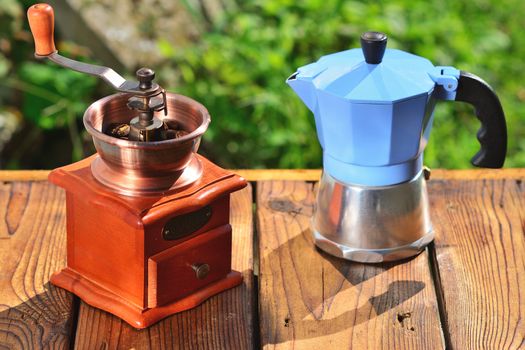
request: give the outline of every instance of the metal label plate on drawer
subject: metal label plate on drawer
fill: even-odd
[[[174,217],[169,220],[165,225],[162,232],[162,235],[165,240],[176,240],[199,230],[207,224],[212,215],[212,210],[211,206],[206,206],[196,211]]]

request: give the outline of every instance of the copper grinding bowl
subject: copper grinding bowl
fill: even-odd
[[[154,195],[167,192],[187,185],[200,177],[202,170],[200,163],[194,155],[197,151],[202,134],[206,131],[210,121],[210,116],[207,110],[203,105],[188,97],[167,92],[167,104],[168,112],[166,117],[161,111],[154,115],[169,125],[174,125],[188,133],[177,138],[162,141],[146,142],[131,141],[111,136],[104,133],[111,125],[127,123],[136,115],[126,106],[129,96],[125,94],[114,94],[101,99],[93,103],[85,112],[83,120],[86,129],[90,133],[99,156],[92,163],[91,168],[94,177],[103,184],[124,195]]]

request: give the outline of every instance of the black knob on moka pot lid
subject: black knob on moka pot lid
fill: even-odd
[[[387,42],[387,38],[386,34],[379,32],[370,31],[362,34],[360,39],[361,43],[361,46],[366,63],[371,64],[377,64],[381,63],[386,49]]]

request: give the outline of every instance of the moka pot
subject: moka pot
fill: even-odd
[[[321,249],[335,256],[359,262],[377,262],[397,260],[418,254],[434,237],[430,217],[423,159],[423,153],[430,134],[436,102],[442,100],[467,102],[475,107],[475,114],[482,124],[477,136],[482,148],[470,161],[477,167],[498,168],[503,166],[506,152],[507,138],[505,118],[499,99],[490,86],[477,76],[451,67],[434,66],[429,60],[400,50],[386,49],[387,38],[384,33],[366,32],[361,37],[361,49],[353,49],[324,56],[316,62],[303,66],[288,78],[287,82],[314,114],[319,141],[323,149],[323,173],[319,186],[312,222],[312,229],[316,245]]]

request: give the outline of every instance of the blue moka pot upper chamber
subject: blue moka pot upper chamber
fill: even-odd
[[[435,99],[455,100],[460,71],[452,67],[436,67],[427,59],[395,49],[386,49],[387,35],[375,32],[366,32],[361,38],[362,48],[349,50],[324,56],[316,62],[300,68],[286,81],[314,114],[319,141],[323,149],[323,169],[336,179],[345,183],[372,186],[385,186],[408,181],[416,176],[422,169],[423,151],[427,143],[432,124]]]

